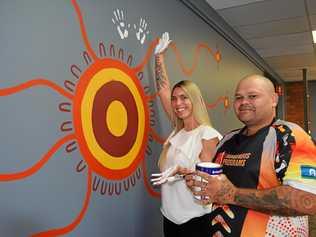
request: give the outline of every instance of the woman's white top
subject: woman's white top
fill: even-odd
[[[176,134],[169,137],[167,142],[170,142],[170,146],[168,150],[164,169],[167,169],[176,165],[186,168],[194,170],[196,163],[200,162],[199,155],[202,149],[202,139],[208,140],[213,138],[217,138],[220,140],[222,137],[220,133],[210,126],[202,125],[190,131],[187,131],[183,129]],[[211,209],[198,204],[191,191],[187,187],[184,180],[172,182],[163,184],[161,188],[161,196],[162,202],[161,211],[164,216],[175,224],[182,224],[195,217],[198,217],[210,212]]]

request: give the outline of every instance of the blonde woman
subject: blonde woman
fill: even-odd
[[[163,53],[170,42],[169,36],[164,33],[157,46],[155,52],[155,63],[156,78],[160,99],[164,109],[174,126],[174,129],[165,143],[158,164],[162,174],[172,175],[178,173],[185,173],[194,169],[197,162],[204,161],[211,161],[215,152],[215,148],[221,137],[221,136],[211,125],[206,107],[199,89],[195,83],[186,80],[178,82],[171,90],[164,62]],[[199,204],[187,187],[183,179],[175,180],[167,183],[168,179],[164,179],[163,182],[155,182],[162,185],[161,190],[162,205],[161,210],[163,217],[163,227],[165,237],[173,236],[182,237],[196,237],[209,236],[211,225],[209,217],[210,209]]]

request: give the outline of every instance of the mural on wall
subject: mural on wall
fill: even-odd
[[[76,169],[77,173],[86,172],[87,180],[85,199],[81,209],[75,219],[64,227],[53,229],[34,234],[33,236],[53,236],[65,234],[73,230],[82,220],[88,207],[92,191],[105,195],[119,195],[133,187],[138,180],[143,177],[147,191],[152,197],[159,197],[159,192],[152,187],[148,180],[145,157],[151,153],[149,141],[154,141],[162,144],[164,140],[154,129],[155,119],[154,103],[157,99],[156,89],[141,85],[144,74],[142,70],[147,65],[151,58],[158,39],[151,42],[141,62],[133,66],[133,55],[118,47],[114,43],[107,46],[102,42],[99,43],[97,53],[91,47],[80,8],[75,0],[71,0],[72,5],[76,13],[86,51],[83,52],[83,59],[87,68],[83,69],[74,64],[70,66],[70,70],[75,80],[64,80],[64,88],[45,78],[37,78],[15,86],[0,89],[0,96],[7,96],[24,91],[32,87],[44,86],[50,88],[64,97],[65,101],[60,103],[58,107],[61,113],[72,113],[72,121],[64,121],[59,129],[67,135],[58,140],[34,165],[22,171],[14,173],[0,173],[0,182],[22,180],[38,172],[64,144],[67,154],[79,148],[82,158],[77,164]],[[121,39],[127,39],[134,36],[142,46],[150,33],[148,21],[141,16],[138,23],[129,23],[124,9],[114,9],[112,20],[115,31]],[[193,64],[189,67],[184,64],[181,55],[173,41],[170,46],[176,57],[177,62],[182,73],[187,76],[191,76],[199,62],[201,50],[206,50],[209,56],[206,60],[220,63],[221,55],[219,50],[213,51],[206,43],[198,43],[194,52]],[[230,108],[229,98],[224,95],[219,97],[215,102],[206,104],[208,108],[212,109],[218,106],[223,106],[226,110]]]

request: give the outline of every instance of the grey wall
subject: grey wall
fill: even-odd
[[[48,161],[37,170],[31,170],[30,175],[9,181],[5,180],[10,174],[26,170],[38,163],[57,141],[69,133],[60,131],[60,125],[65,121],[73,121],[73,113],[62,113],[58,108],[59,103],[69,100],[47,86],[37,86],[8,95],[2,93],[4,88],[12,87],[36,78],[45,78],[63,88],[64,80],[76,81],[70,70],[71,65],[76,64],[84,73],[91,65],[86,65],[82,57],[82,52],[86,50],[75,11],[70,1],[58,0],[32,0],[24,1],[2,0],[0,4],[0,43],[1,47],[0,60],[0,131],[0,236],[28,236],[38,232],[67,226],[77,217],[82,208],[87,190],[87,168],[80,172],[75,169],[81,160],[89,167],[79,148],[69,154],[65,149],[67,142],[54,151]],[[207,103],[213,103],[221,96],[232,98],[235,85],[240,78],[251,73],[262,73],[259,69],[181,2],[174,0],[135,0],[131,1],[117,0],[100,0],[88,1],[78,0],[84,22],[92,49],[98,54],[98,44],[102,41],[108,50],[110,44],[114,44],[116,49],[120,48],[134,56],[132,67],[138,65],[144,58],[151,41],[166,31],[170,32],[171,38],[176,44],[184,64],[189,67],[194,63],[194,49],[201,41],[213,49],[221,51],[222,59],[218,64],[204,49],[200,51],[197,67],[191,76],[186,76],[181,70],[173,51],[169,50],[166,55],[167,69],[172,83],[185,79],[193,80],[199,85]],[[70,236],[162,236],[161,219],[159,208],[160,204],[159,198],[153,197],[145,186],[146,175],[157,171],[156,163],[161,147],[156,141],[149,141],[152,154],[144,156],[147,172],[139,164],[138,169],[141,175],[136,180],[135,186],[123,191],[118,195],[101,194],[99,189],[92,192],[86,211],[76,227],[65,235]],[[222,102],[209,111],[213,124],[220,132],[224,133],[241,125],[235,118],[231,108],[225,109]],[[156,99],[153,107],[155,111],[155,130],[164,138],[170,131],[170,127],[159,103]],[[130,25],[128,37],[122,39],[112,21],[115,9],[122,9],[126,20]],[[153,64],[152,59],[144,69],[144,77],[140,84],[149,88],[154,93]],[[146,19],[149,31],[143,45],[137,39],[134,23],[138,26],[140,18]],[[109,185],[122,184],[135,175],[136,170],[127,178],[116,180],[107,179],[92,170],[92,180],[99,180]]]

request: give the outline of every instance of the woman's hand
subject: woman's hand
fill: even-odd
[[[169,38],[169,33],[167,32],[165,32],[159,40],[159,42],[156,46],[154,52],[155,55],[163,53],[168,47],[169,43],[170,45],[171,40]]]
[[[173,182],[178,180],[182,180],[185,176],[192,173],[193,171],[189,169],[180,167],[181,166],[176,165],[176,166],[171,167],[161,173],[156,173],[151,175],[151,181],[153,184],[154,185],[161,185],[167,182]]]

